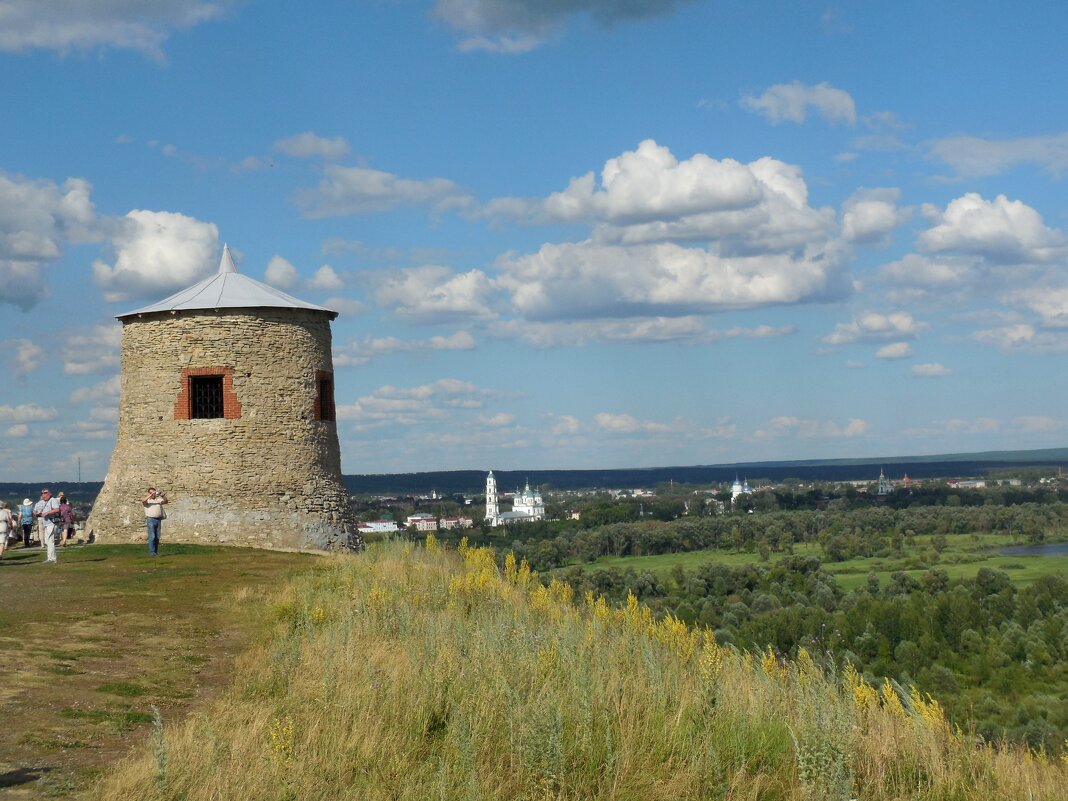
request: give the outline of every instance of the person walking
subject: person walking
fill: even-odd
[[[0,501],[0,558],[2,558],[8,544],[9,537],[14,534],[16,524],[11,512],[6,501]]]
[[[50,489],[44,488],[41,492],[41,500],[34,506],[34,513],[40,524],[42,540],[42,547],[47,548],[45,563],[57,563],[56,546],[56,537],[60,523],[59,501],[52,496]]]
[[[29,498],[25,498],[19,508],[19,523],[22,529],[23,547],[26,548],[30,547],[34,520],[34,504]]]
[[[149,556],[157,557],[160,538],[162,521],[167,516],[162,506],[168,502],[165,491],[157,493],[155,487],[149,487],[146,495],[142,501],[146,517],[148,548]]]

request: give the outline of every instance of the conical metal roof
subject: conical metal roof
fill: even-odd
[[[219,269],[216,274],[151,305],[116,316],[118,320],[153,313],[216,309],[243,308],[285,308],[318,311],[329,314],[331,319],[336,319],[338,313],[324,307],[302,301],[276,289],[237,272],[228,247],[224,245]]]

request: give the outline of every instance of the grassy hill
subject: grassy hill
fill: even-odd
[[[211,707],[160,733],[152,745],[105,780],[94,794],[99,799],[461,799],[790,799],[1061,799],[1068,776],[1068,765],[1011,746],[999,751],[949,727],[936,703],[906,688],[867,685],[853,671],[823,671],[803,651],[795,662],[734,651],[670,618],[658,622],[636,602],[614,610],[597,598],[574,599],[565,583],[543,586],[525,567],[508,560],[501,571],[488,550],[468,549],[446,554],[431,537],[425,549],[397,543],[334,559],[327,568],[298,578],[264,606],[273,623],[273,634],[239,661],[231,688]]]

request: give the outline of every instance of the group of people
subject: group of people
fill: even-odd
[[[60,548],[75,536],[76,520],[73,508],[63,492],[54,497],[48,487],[41,490],[40,500],[34,503],[27,497],[18,508],[16,517],[6,501],[0,501],[0,559],[12,541],[19,542],[20,528],[22,548],[29,548],[33,543],[33,532],[36,527],[38,534],[37,544],[46,551],[45,563],[55,564],[57,560],[57,541]],[[147,537],[149,554],[154,557],[158,555],[162,520],[167,516],[162,506],[168,502],[167,494],[150,487],[142,500],[146,521]]]
[[[74,509],[63,492],[54,497],[48,487],[41,490],[40,500],[34,503],[27,497],[18,508],[16,516],[5,501],[0,501],[0,559],[11,541],[19,542],[21,533],[22,548],[29,548],[34,542],[34,530],[38,531],[36,544],[46,551],[45,563],[57,563],[57,543],[60,548],[74,537],[76,518]]]

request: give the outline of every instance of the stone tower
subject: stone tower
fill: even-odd
[[[141,500],[150,485],[166,492],[169,498],[163,542],[220,543],[261,547],[312,548],[360,547],[356,525],[342,480],[335,416],[330,323],[337,313],[299,300],[238,273],[225,246],[218,273],[156,304],[118,316],[121,323],[121,390],[117,440],[103,487],[85,526],[101,541],[138,541],[146,536]]]

